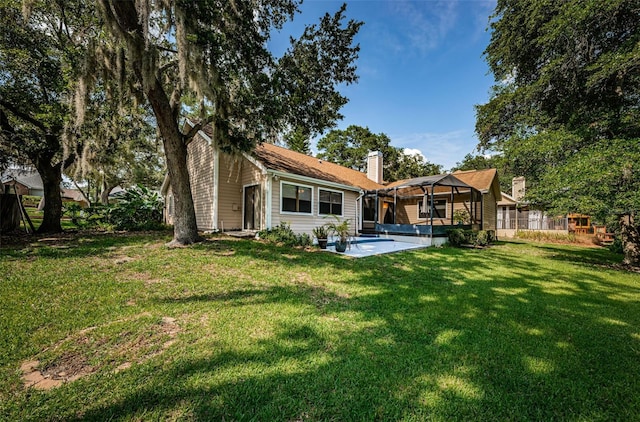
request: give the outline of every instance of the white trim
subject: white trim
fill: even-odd
[[[219,151],[217,148],[213,148],[213,167],[214,165],[213,173],[213,211],[212,209],[213,229],[218,231],[219,202],[219,170],[220,166]]]
[[[247,153],[243,153],[243,157],[258,168],[264,176],[265,175],[267,174],[268,170],[264,165],[249,154]]]
[[[281,180],[280,183],[280,205],[279,203],[280,214],[285,215],[310,216],[314,216],[314,186],[305,185],[297,183],[293,183],[289,181],[285,181]],[[283,184],[287,184],[292,186],[308,188],[311,189],[311,210],[309,213],[303,212],[299,212],[283,211],[282,206],[282,202],[284,198],[283,193]]]
[[[345,196],[344,191],[337,190],[333,189],[327,189],[322,187],[318,187],[317,191],[318,201],[318,206],[317,215],[319,216],[323,216],[332,215],[330,214],[322,214],[320,211],[320,190],[324,190],[328,192],[340,193],[341,195],[341,214],[337,216],[340,217],[344,217],[345,209],[344,211],[345,201]]]
[[[312,183],[317,185],[326,186],[341,190],[346,190],[356,192],[360,192],[362,189],[354,186],[337,183],[314,178],[305,176],[302,176],[285,172],[274,170],[267,169],[267,172],[276,176],[282,178],[293,180],[298,180],[307,183]]]
[[[270,175],[268,175],[265,181],[265,228],[269,230],[272,226],[272,211],[273,189],[273,177]]]

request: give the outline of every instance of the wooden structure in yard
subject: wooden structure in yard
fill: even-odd
[[[576,234],[594,234],[593,228],[591,224],[591,220],[590,216],[582,214],[568,214],[567,216],[568,226],[569,232],[572,232]]]
[[[19,228],[21,220],[21,214],[19,204],[19,198],[17,195],[11,194],[0,193],[0,233],[5,233],[13,231]]]

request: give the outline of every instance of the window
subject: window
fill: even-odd
[[[445,199],[435,199],[433,209],[434,213],[433,218],[437,218],[442,219],[446,218],[447,200]],[[430,199],[426,198],[418,202],[418,218],[423,219],[431,218],[430,213],[431,210]],[[423,205],[426,204],[426,206]]]
[[[281,212],[304,213],[311,214],[312,210],[312,187],[294,185],[286,183],[281,183],[281,198],[282,196],[281,208]]]
[[[343,200],[343,195],[341,192],[331,191],[320,189],[319,192],[319,214],[325,214],[323,215],[331,214],[335,215],[342,216]]]

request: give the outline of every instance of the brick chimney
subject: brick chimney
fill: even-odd
[[[526,191],[525,184],[525,177],[522,176],[518,177],[514,177],[512,180],[512,196],[518,203],[522,200],[524,196]]]
[[[367,163],[367,177],[371,180],[377,183],[382,184],[383,180],[383,156],[382,152],[378,151],[368,152]]]

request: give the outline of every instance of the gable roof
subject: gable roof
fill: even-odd
[[[453,175],[457,178],[479,190],[484,194],[493,191],[497,201],[501,200],[501,195],[498,177],[497,169],[493,168],[492,169],[457,171],[453,172]]]
[[[426,176],[402,180],[391,183],[385,186],[387,190],[411,187],[431,185],[468,188],[473,187],[450,174],[440,174],[438,175]]]
[[[263,143],[254,148],[253,156],[261,162],[267,169],[316,179],[340,184],[352,186],[365,190],[373,190],[385,187],[367,178],[366,174],[331,162],[320,159],[271,144]]]
[[[15,180],[16,182],[20,183],[30,189],[43,190],[43,183],[41,178],[37,171],[12,168],[13,169],[8,169],[1,175],[2,183],[4,184]]]
[[[517,204],[517,201],[510,195],[504,192],[501,192],[501,195],[502,199],[497,202],[497,205],[513,205]]]

